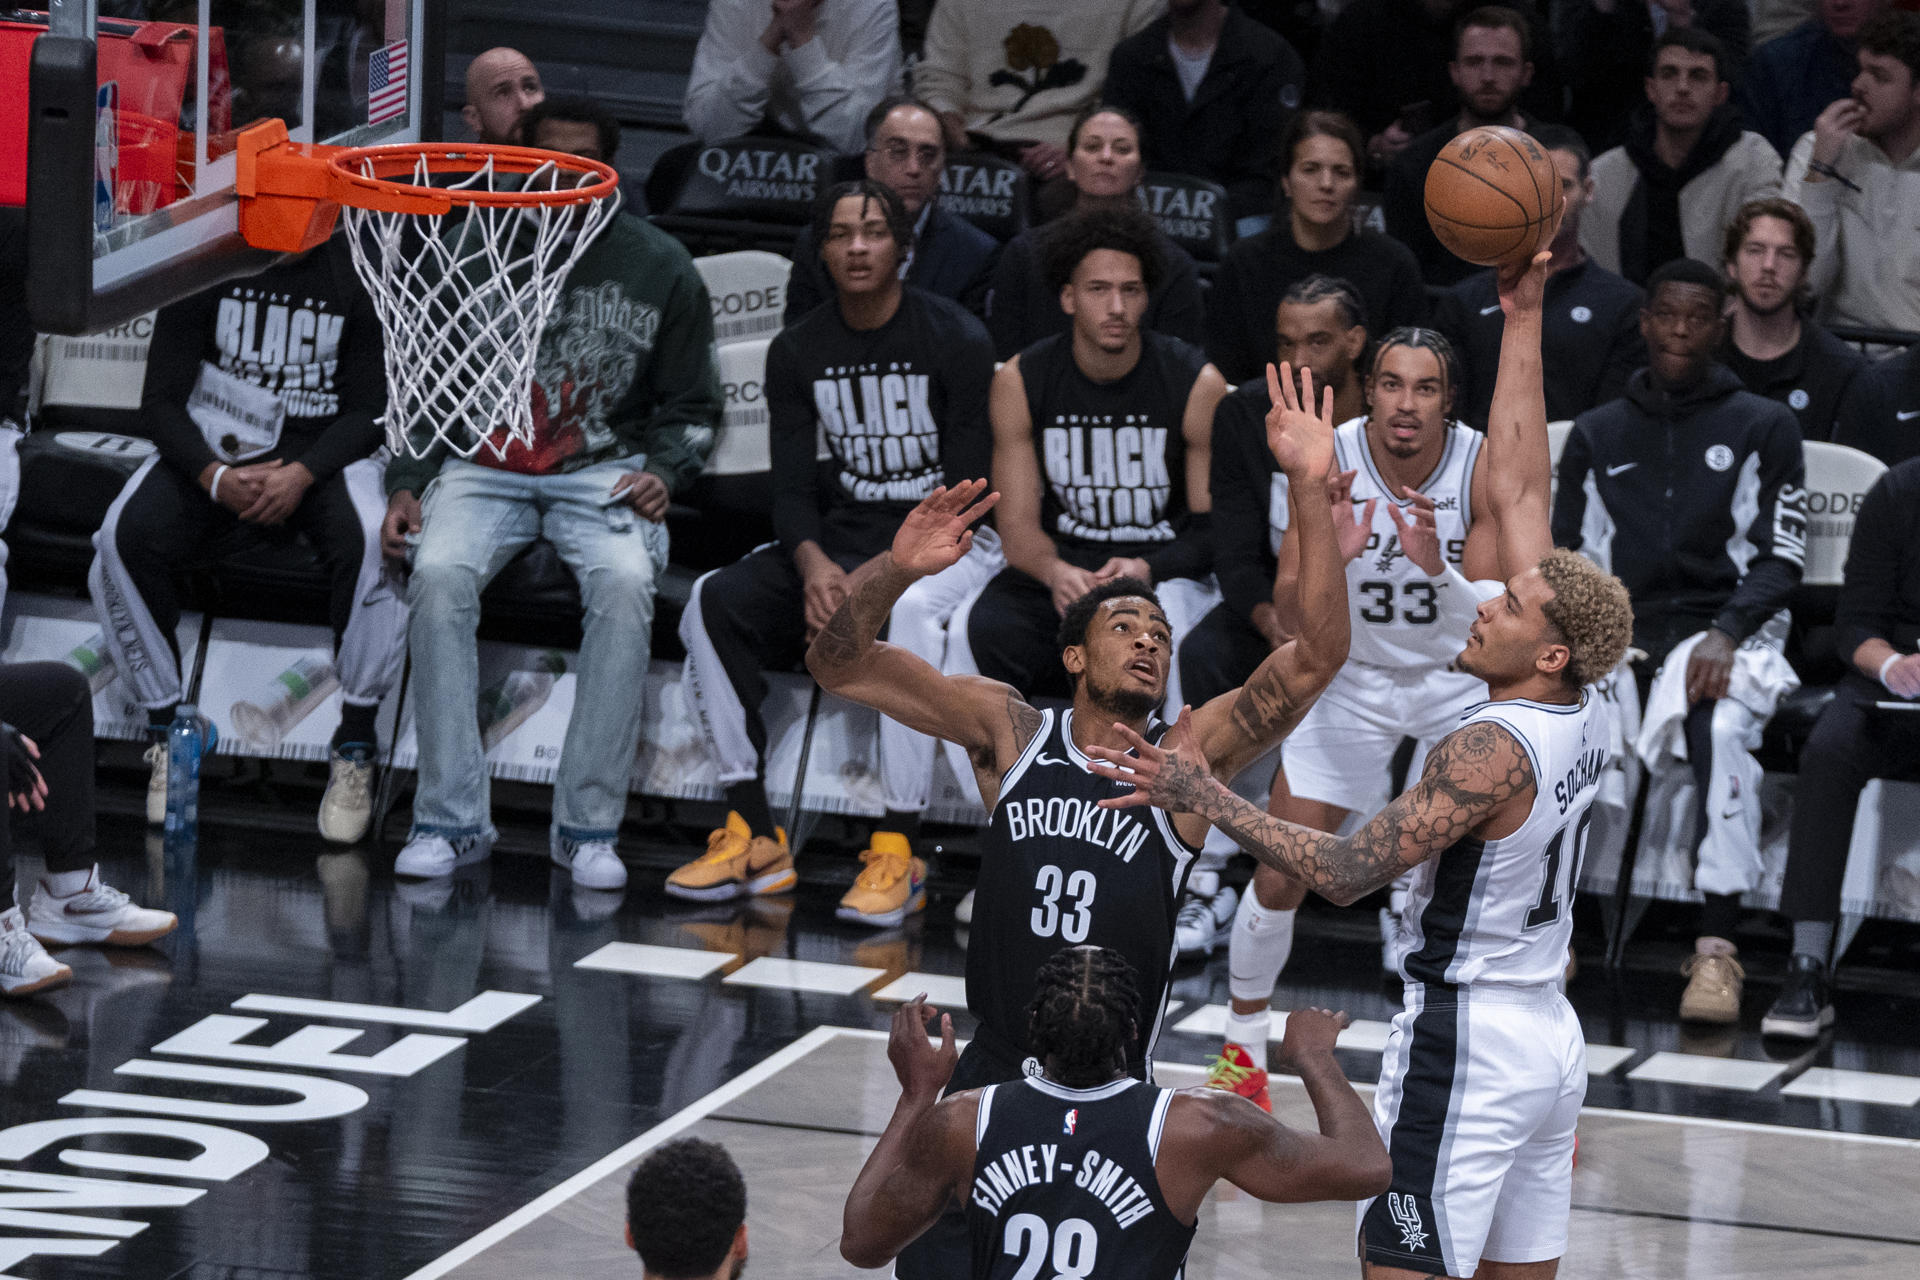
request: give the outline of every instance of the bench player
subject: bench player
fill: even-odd
[[[1145,804],[1208,817],[1263,862],[1283,869],[1332,901],[1347,904],[1412,869],[1416,873],[1400,920],[1411,946],[1402,964],[1406,1005],[1394,1022],[1374,1104],[1375,1119],[1393,1159],[1392,1188],[1359,1210],[1360,1246],[1366,1280],[1440,1275],[1488,1280],[1551,1280],[1566,1245],[1575,1125],[1586,1088],[1584,1039],[1577,1018],[1557,986],[1571,932],[1572,894],[1611,734],[1607,704],[1583,689],[1618,665],[1631,638],[1632,612],[1623,585],[1582,558],[1553,547],[1548,527],[1549,465],[1539,343],[1546,254],[1530,270],[1501,279],[1507,321],[1489,433],[1489,484],[1507,590],[1481,605],[1458,663],[1486,681],[1491,696],[1430,752],[1420,781],[1353,833],[1341,838],[1264,814],[1218,785],[1180,723],[1156,746],[1122,729],[1138,759],[1104,746],[1093,750],[1104,776],[1135,780],[1137,792],[1105,803],[1123,809]]]
[[[1388,1157],[1361,1101],[1333,1057],[1334,1041],[1346,1015],[1306,1009],[1291,1015],[1279,1056],[1299,1072],[1320,1123],[1317,1135],[1292,1130],[1240,1099],[1210,1089],[1158,1090],[1127,1075],[1126,1044],[1136,1037],[1140,1008],[1134,972],[1116,952],[1081,945],[1058,951],[1042,966],[1029,1016],[1030,1039],[1044,1072],[1021,1080],[940,1096],[957,1060],[950,1017],[941,1017],[942,1045],[936,1050],[927,1039],[928,1008],[918,999],[895,1012],[888,1053],[903,1090],[899,1104],[849,1194],[843,1220],[842,1255],[858,1267],[884,1266],[952,1202],[963,1202],[975,1278],[1003,1280],[1040,1275],[1168,1280],[1180,1275],[1204,1197],[1222,1178],[1262,1201],[1285,1203],[1366,1197],[1384,1189],[1390,1172]]]
[[[823,688],[960,746],[969,756],[989,815],[968,955],[967,1000],[980,1025],[954,1075],[956,1090],[1011,1080],[1034,1068],[1025,1015],[1040,965],[1063,944],[1088,943],[1117,950],[1141,976],[1143,1012],[1127,1052],[1130,1071],[1149,1078],[1151,1052],[1164,1010],[1179,894],[1207,829],[1202,818],[1154,815],[1124,823],[1103,819],[1097,803],[1124,790],[1089,771],[1088,747],[1120,741],[1112,727],[1117,720],[1156,740],[1164,729],[1152,715],[1164,698],[1174,636],[1150,587],[1126,578],[1100,584],[1067,607],[1059,632],[1061,659],[1073,682],[1072,706],[1061,712],[1037,710],[1008,685],[977,676],[943,675],[919,657],[876,639],[895,601],[913,583],[958,561],[972,544],[970,525],[995,504],[983,481],[970,481],[929,497],[906,518],[887,555],[872,563],[809,650],[808,665]],[[1326,485],[1332,461],[1331,399],[1313,414],[1311,376],[1304,377],[1305,391],[1270,367],[1269,446],[1294,484],[1301,532],[1301,592],[1310,622],[1266,659],[1242,687],[1213,699],[1193,714],[1194,729],[1225,777],[1231,777],[1294,728],[1345,658],[1349,622]],[[955,1212],[901,1257],[899,1276],[966,1276],[965,1227]]]
[[[1336,832],[1350,813],[1371,813],[1387,800],[1389,766],[1404,736],[1417,744],[1409,776],[1417,776],[1426,753],[1487,690],[1482,680],[1450,669],[1475,604],[1496,588],[1497,552],[1488,504],[1482,433],[1451,419],[1455,364],[1449,342],[1435,330],[1409,327],[1392,330],[1381,339],[1366,386],[1368,412],[1336,429],[1337,487],[1352,499],[1335,514],[1346,568],[1352,639],[1349,660],[1285,745],[1269,809],[1278,817]],[[1307,886],[1276,869],[1261,865],[1235,916],[1229,943],[1230,1012],[1225,1045],[1209,1079],[1265,1105],[1268,1010],[1277,979],[1291,952],[1294,918]],[[1275,615],[1284,633],[1301,625],[1296,534],[1290,529],[1288,481],[1275,476],[1269,513],[1270,535],[1276,542]],[[1390,919],[1383,922],[1388,970],[1397,964],[1398,940]]]

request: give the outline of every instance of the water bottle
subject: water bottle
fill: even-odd
[[[167,733],[168,763],[165,833],[168,840],[197,840],[197,805],[200,761],[203,751],[203,724],[195,704],[180,704]]]

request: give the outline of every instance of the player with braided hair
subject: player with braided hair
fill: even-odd
[[[950,1015],[940,1015],[940,1047],[927,1038],[931,1011],[920,996],[895,1013],[887,1052],[903,1091],[895,1113],[847,1196],[840,1253],[859,1268],[882,1267],[937,1220],[949,1204],[963,1203],[970,1250],[969,1276],[985,1280],[1044,1274],[1124,1280],[1168,1280],[1179,1275],[1195,1231],[1198,1208],[1222,1178],[1258,1199],[1279,1203],[1363,1198],[1384,1189],[1391,1163],[1363,1102],[1345,1079],[1331,1052],[1347,1015],[1312,1008],[1291,1014],[1279,1056],[1300,1074],[1320,1124],[1318,1134],[1292,1130],[1239,1097],[1209,1089],[1161,1090],[1128,1075],[1128,1052],[1140,1008],[1133,967],[1117,951],[1086,945],[1058,950],[1040,966],[1029,1014],[1031,1044],[1042,1065],[1038,1075],[941,1096],[958,1060]]]

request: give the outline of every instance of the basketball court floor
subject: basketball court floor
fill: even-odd
[[[896,1098],[883,1032],[896,1002],[922,990],[957,1009],[963,955],[946,902],[897,931],[876,934],[834,921],[830,885],[743,907],[694,908],[659,895],[660,871],[641,868],[625,898],[579,891],[537,859],[510,851],[448,884],[395,884],[383,853],[329,850],[316,837],[208,822],[198,849],[168,851],[129,819],[108,819],[101,835],[109,880],[182,915],[182,930],[151,951],[65,953],[77,981],[48,999],[0,1004],[0,1276],[362,1280],[638,1277],[637,1261],[620,1242],[625,1174],[650,1147],[684,1132],[724,1141],[748,1177],[752,1275],[804,1278],[854,1275],[835,1250],[843,1196]],[[1794,1059],[1770,1057],[1756,1036],[1685,1034],[1670,1017],[1679,990],[1654,935],[1634,949],[1647,962],[1616,978],[1593,966],[1571,988],[1590,1042],[1589,1112],[1583,1121],[1567,1277],[1879,1277],[1920,1274],[1920,1007],[1897,974],[1854,982],[1840,997],[1841,1039]],[[1352,1276],[1350,1207],[1262,1205],[1227,1188],[1205,1209],[1189,1277]],[[1326,911],[1308,921],[1275,1005],[1333,1004],[1354,1014],[1340,1057],[1355,1084],[1370,1087],[1394,997],[1379,979],[1371,920]],[[1225,955],[1181,971],[1163,1047],[1164,1082],[1196,1084],[1223,1014]],[[1292,1124],[1312,1124],[1298,1083],[1276,1077],[1275,1104]],[[1751,1027],[1774,987],[1757,977],[1749,993]],[[639,848],[663,866],[676,851]]]

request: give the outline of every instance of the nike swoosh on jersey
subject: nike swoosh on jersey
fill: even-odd
[[[1916,418],[1920,418],[1920,409],[1914,409],[1916,410],[1896,411],[1896,419],[1903,422],[1912,420]]]
[[[1043,766],[1047,765],[1072,766],[1072,762],[1067,759],[1049,756],[1043,752],[1036,757],[1036,763]]]
[[[1483,316],[1491,315],[1501,310],[1501,304],[1497,303],[1490,306],[1481,308],[1479,314]]]
[[[1606,474],[1610,477],[1617,476],[1638,466],[1638,462],[1629,462],[1629,463],[1606,467]]]

